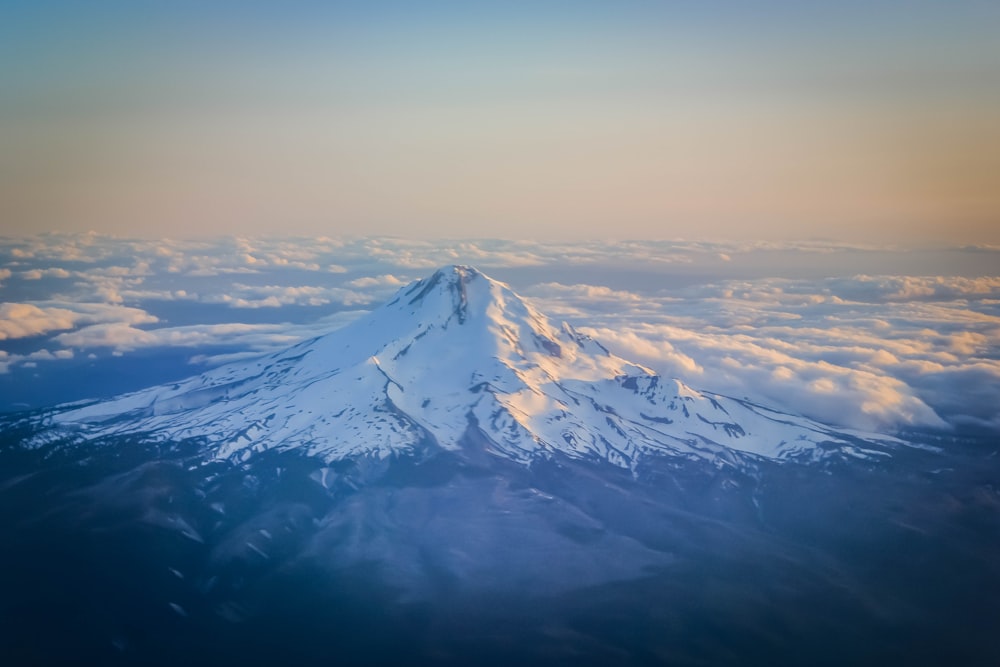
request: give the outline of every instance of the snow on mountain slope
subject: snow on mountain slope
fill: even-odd
[[[467,266],[450,266],[401,289],[388,303],[346,327],[257,360],[227,365],[175,384],[155,387],[106,401],[57,409],[50,416],[51,423],[86,438],[115,434],[144,434],[161,439],[204,438],[212,458],[242,460],[261,450],[297,448],[330,461],[362,455],[382,457],[424,446],[483,451],[523,462],[559,451],[572,457],[601,459],[632,468],[642,456],[656,454],[721,459],[731,450],[772,458],[818,458],[832,446],[864,457],[856,439],[806,419],[769,410],[751,402],[700,392],[612,355],[597,342],[564,325],[556,327],[504,285]]]

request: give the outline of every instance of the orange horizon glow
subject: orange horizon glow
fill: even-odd
[[[92,25],[67,23],[68,41],[42,44],[23,38],[8,45],[0,93],[0,219],[5,233],[94,230],[119,234],[194,236],[231,233],[375,234],[560,238],[623,237],[807,238],[819,236],[858,241],[999,242],[1000,226],[1000,47],[985,37],[999,13],[956,6],[945,23],[902,18],[885,6],[868,15],[858,8],[824,18],[775,15],[760,24],[714,23],[701,16],[635,9],[628,17],[608,17],[591,8],[572,19],[512,9],[505,23],[493,14],[439,14],[438,22],[355,15],[349,31],[333,20],[293,23],[286,35],[273,35],[249,20],[227,39],[215,40],[209,28],[191,38],[184,23],[162,34],[145,17],[111,18],[112,37],[103,43]],[[34,51],[51,49],[31,67]]]

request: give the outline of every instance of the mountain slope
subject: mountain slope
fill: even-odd
[[[86,438],[122,434],[143,434],[162,439],[204,438],[211,458],[241,460],[263,450],[292,448],[331,461],[366,455],[381,458],[422,447],[491,454],[526,463],[559,452],[574,458],[605,460],[622,467],[634,467],[643,456],[659,454],[723,460],[733,451],[771,458],[818,458],[831,449],[864,456],[875,453],[857,447],[858,439],[806,419],[769,410],[755,404],[695,390],[610,354],[602,345],[567,326],[556,327],[506,286],[466,266],[450,266],[401,289],[388,303],[346,327],[259,359],[227,365],[173,385],[155,387],[107,401],[56,409],[48,418],[52,424]]]

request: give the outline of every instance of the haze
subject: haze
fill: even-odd
[[[818,6],[771,0],[751,7],[726,3],[509,3],[483,10],[458,3],[283,3],[279,9],[247,5],[229,11],[183,2],[154,9],[129,3],[12,3],[0,15],[0,232],[13,235],[54,230],[183,237],[237,233],[389,234],[413,237],[491,236],[505,238],[831,238],[863,242],[1000,243],[1000,4],[981,2],[847,2]]]

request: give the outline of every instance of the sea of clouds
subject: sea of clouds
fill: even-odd
[[[0,241],[0,410],[33,407],[108,393],[86,379],[101,376],[102,365],[134,358],[138,364],[165,353],[183,363],[129,375],[113,387],[120,391],[190,375],[220,363],[274,350],[337,328],[380,304],[401,286],[449,263],[470,264],[509,284],[556,322],[563,320],[593,336],[617,354],[703,389],[759,401],[843,427],[879,431],[918,429],[1000,431],[1000,248],[981,246],[932,249],[846,245],[820,241],[793,243],[719,243],[676,241],[546,243],[496,240],[418,241],[390,238],[226,238],[193,241],[124,239],[93,234],[48,234]]]

